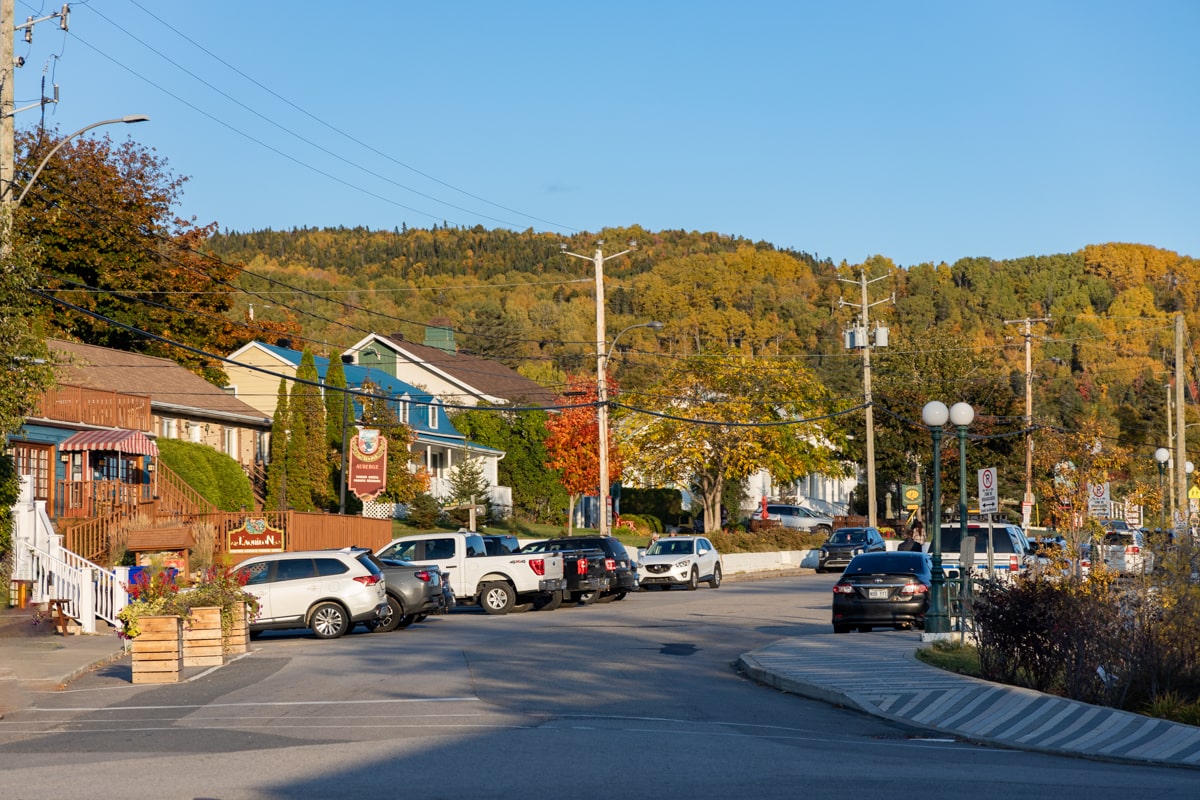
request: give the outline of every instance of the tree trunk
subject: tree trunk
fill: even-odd
[[[567,522],[567,535],[569,536],[573,535],[573,517],[578,495],[573,493],[569,495],[568,515]]]

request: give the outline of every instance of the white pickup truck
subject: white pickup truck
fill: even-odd
[[[478,533],[459,531],[408,535],[394,540],[375,554],[381,558],[407,559],[417,564],[436,564],[447,577],[459,604],[479,605],[489,614],[507,614],[516,604],[542,604],[553,592],[562,592],[565,586],[562,554],[552,553],[487,555],[485,542]]]

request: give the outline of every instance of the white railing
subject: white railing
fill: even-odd
[[[95,633],[97,617],[117,627],[117,614],[128,601],[124,586],[128,579],[127,569],[122,577],[117,571],[106,569],[65,549],[46,512],[44,501],[32,501],[32,487],[27,477],[22,477],[19,499],[14,509],[14,546],[15,558],[13,579],[30,583],[32,603],[46,603],[52,600],[63,601],[63,612],[76,619],[85,633]]]

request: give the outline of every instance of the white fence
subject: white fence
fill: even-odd
[[[22,476],[18,502],[14,507],[14,567],[12,580],[29,583],[31,601],[36,604],[47,603],[52,600],[62,601],[65,613],[77,620],[85,633],[96,633],[96,619],[102,619],[114,626],[118,624],[116,615],[126,603],[127,596],[122,582],[128,580],[128,569],[122,574],[106,569],[67,550],[62,546],[62,537],[55,533],[42,501],[32,500],[32,485],[28,476]]]

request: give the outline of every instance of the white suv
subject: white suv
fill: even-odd
[[[299,551],[259,555],[246,559],[235,567],[236,574],[245,575],[244,589],[257,597],[260,604],[259,615],[248,625],[252,636],[264,630],[308,628],[319,638],[338,638],[357,623],[372,621],[387,613],[388,605],[383,574],[372,558],[370,551],[360,548],[345,548],[340,550]]]
[[[799,505],[769,503],[766,507],[766,511],[768,518],[780,520],[784,527],[804,530],[827,536],[832,533],[834,520],[830,517],[823,516],[809,509]]]
[[[639,563],[639,582],[642,587],[657,586],[667,589],[677,585],[685,586],[690,590],[695,590],[701,581],[707,582],[711,588],[719,588],[722,578],[722,567],[719,552],[706,537],[699,536],[667,536],[659,539],[647,548]]]

